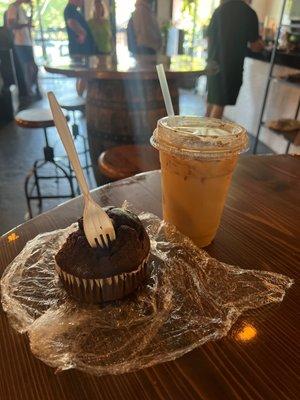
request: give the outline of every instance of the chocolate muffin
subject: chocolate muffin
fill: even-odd
[[[145,278],[147,273],[147,262],[150,250],[150,241],[145,229],[137,216],[131,212],[118,208],[110,207],[105,209],[108,215],[111,219],[116,233],[116,239],[110,243],[109,248],[101,248],[103,247],[92,248],[89,244],[85,236],[82,218],[78,222],[78,230],[69,235],[66,241],[55,257],[57,271],[62,282],[66,290],[71,296],[80,301],[90,303],[98,303],[120,299],[132,292],[140,285]]]

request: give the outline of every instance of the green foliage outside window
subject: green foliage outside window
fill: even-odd
[[[40,24],[38,12],[38,8],[39,6],[45,40],[66,40],[67,36],[65,30],[65,24],[63,15],[63,11],[68,0],[33,0],[33,26],[34,24],[33,34],[34,38],[38,40],[41,38],[40,29]],[[6,10],[11,2],[2,0],[0,3],[0,23],[2,26],[3,20],[3,15]],[[30,8],[25,3],[21,6],[30,13]]]
[[[181,25],[185,32],[185,37],[184,44],[185,52],[190,55],[196,55],[204,50],[203,47],[203,39],[205,35],[205,31],[209,23],[212,14],[214,10],[219,4],[220,0],[182,0],[182,20]]]
[[[45,39],[56,40],[66,40],[67,38],[65,28],[65,24],[63,15],[63,11],[67,2],[68,1],[56,0],[33,0],[33,19],[35,38],[40,38],[40,34],[39,30],[40,26],[39,22],[38,5],[40,10],[40,15]]]

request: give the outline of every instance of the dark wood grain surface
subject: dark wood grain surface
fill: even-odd
[[[222,399],[295,400],[300,398],[299,375],[299,336],[297,332],[297,319],[299,307],[299,249],[300,159],[295,156],[252,156],[241,158],[232,183],[220,228],[214,243],[207,248],[209,253],[220,260],[245,267],[280,272],[296,279],[296,283],[288,292],[282,303],[264,307],[247,313],[236,323],[228,336],[220,341],[209,343],[174,361],[134,373],[116,376],[95,377],[73,370],[58,374],[31,355],[26,337],[15,333],[8,324],[5,314],[1,311],[0,346],[0,400],[29,400],[136,399],[190,399]],[[79,217],[82,211],[82,201],[79,197],[16,228],[1,238],[0,271],[19,253],[27,241],[39,233],[68,225]],[[161,215],[160,186],[160,176],[157,171],[112,184],[94,191],[95,198],[103,205],[113,204],[120,205],[126,199],[135,206]]]

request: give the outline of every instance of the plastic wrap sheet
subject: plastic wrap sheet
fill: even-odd
[[[75,229],[75,224],[66,229],[39,235],[27,244],[23,250],[6,270],[2,280],[2,304],[14,328],[18,331],[29,335],[31,349],[35,355],[49,365],[61,370],[75,368],[98,375],[124,373],[174,359],[210,340],[216,340],[226,335],[237,318],[246,310],[282,300],[288,287],[292,284],[292,280],[279,274],[250,270],[245,270],[219,262],[194,246],[192,242],[151,214],[141,214],[140,217],[150,236],[152,245],[149,278],[144,287],[130,297],[119,302],[102,306],[88,306],[79,304],[69,298],[60,283],[54,269],[54,256],[70,232]]]

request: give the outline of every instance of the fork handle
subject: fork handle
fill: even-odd
[[[68,156],[73,168],[78,182],[82,193],[83,193],[84,197],[90,199],[91,197],[88,185],[85,178],[80,162],[68,124],[60,106],[53,92],[48,92],[48,97],[56,128],[61,139]]]

